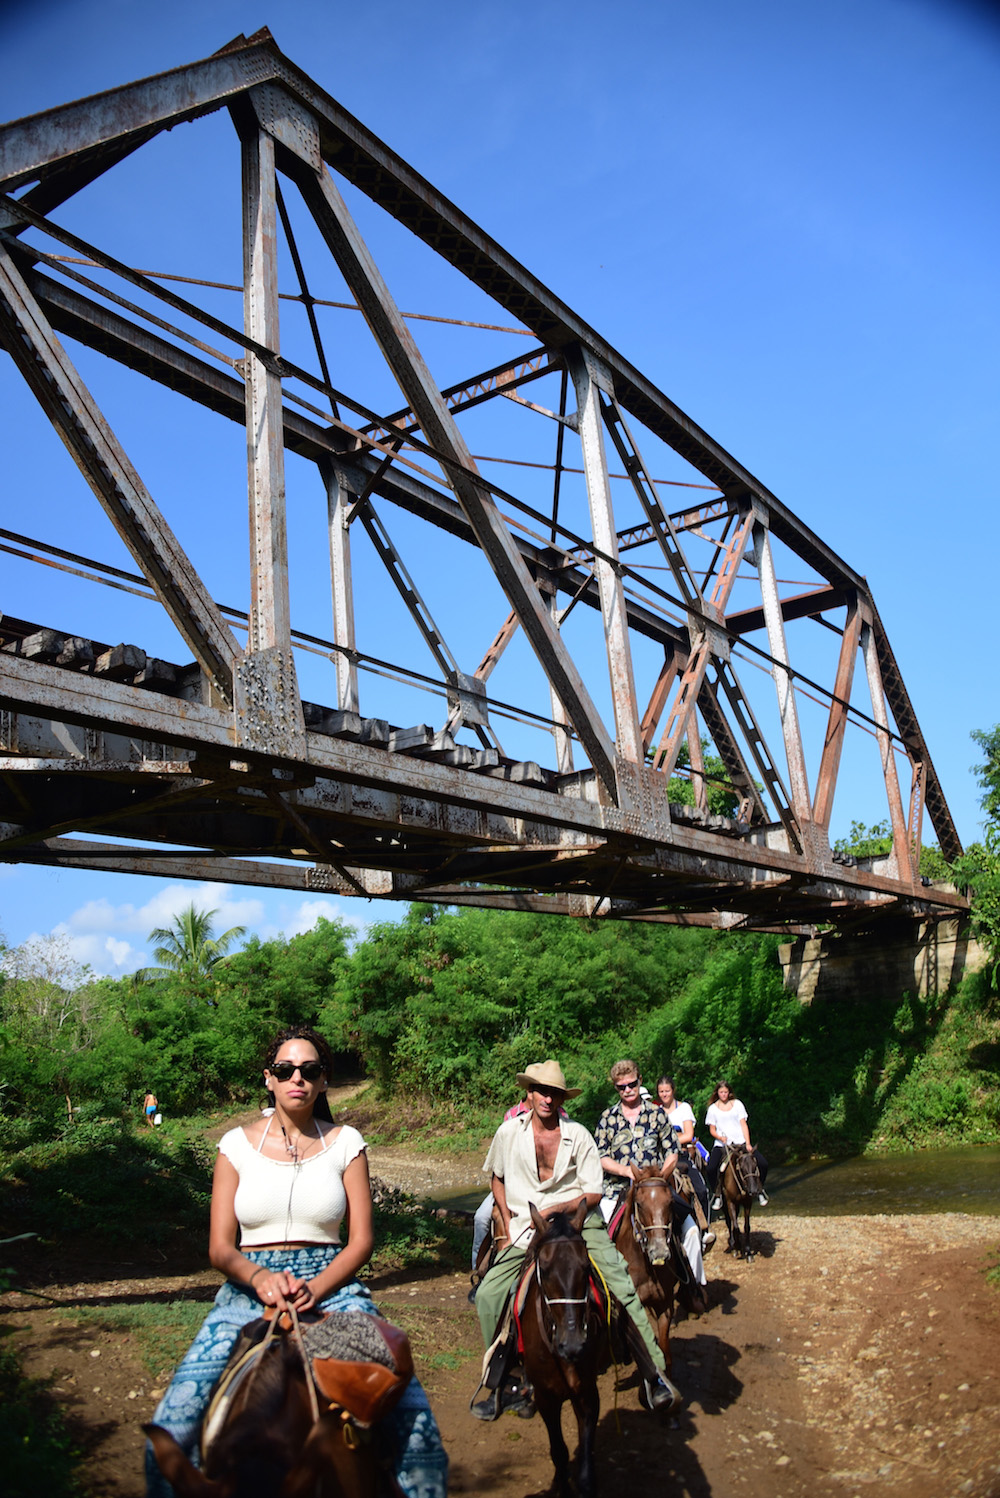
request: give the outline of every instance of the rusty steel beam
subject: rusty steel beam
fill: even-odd
[[[822,754],[813,809],[813,819],[828,835],[839,766],[848,719],[848,711],[858,651],[860,646],[862,619],[856,599],[849,599],[847,618],[844,630]]]
[[[800,830],[812,817],[807,771],[795,696],[794,682],[788,668],[790,664],[767,524],[755,514],[753,529],[755,562],[760,579],[762,598],[771,655],[775,662],[773,674],[785,747],[791,798],[791,806]]]
[[[578,406],[577,419],[595,548],[594,571],[597,581],[603,619],[618,753],[631,763],[639,763],[643,758],[623,585],[617,567],[617,539],[601,420],[601,391],[612,394],[608,372],[585,350],[570,350],[568,357],[569,371],[574,383]]]
[[[844,588],[823,588],[781,599],[780,604],[782,621],[786,623],[803,618],[818,618],[828,611],[847,606],[852,598],[856,596],[852,591]],[[762,606],[727,614],[725,620],[726,629],[734,637],[766,628],[765,610]]]
[[[273,139],[249,123],[242,131],[243,200],[244,322],[250,339],[270,352],[270,359],[249,348],[242,365],[246,390],[246,421],[251,560],[251,600],[248,651],[271,649],[291,651],[284,461],[278,291],[276,186]]]
[[[669,713],[662,740],[653,762],[668,778],[673,772],[679,751],[693,717],[710,660],[730,662],[729,639],[715,623],[722,618],[750,532],[751,518],[747,515],[731,540],[723,558],[711,599],[707,603],[699,596],[699,612],[690,616],[691,649]]]
[[[877,658],[887,700],[900,733],[907,747],[911,760],[923,765],[924,787],[924,803],[938,837],[942,855],[951,862],[962,853],[962,846],[928,747],[879,614],[873,602],[869,601]]]
[[[456,414],[469,410],[496,396],[506,392],[506,387],[526,384],[562,368],[562,362],[554,357],[544,348],[503,363],[441,391],[442,396],[451,411]],[[400,430],[409,433],[419,429],[419,423],[411,410],[407,408],[387,415],[382,422],[363,429],[366,435],[390,438]]]
[[[203,583],[102,416],[93,397],[66,354],[5,248],[0,244],[0,342],[10,354],[131,553],[221,698],[232,699],[234,666],[240,649]]]
[[[318,173],[290,152],[285,162],[360,307],[396,379],[434,447],[450,456],[448,477],[479,544],[516,612],[546,675],[558,693],[600,777],[612,796],[617,795],[613,745],[579,674],[552,625],[548,612],[488,491],[478,481],[478,469],[393,300],[329,173]]]
[[[861,651],[864,658],[874,717],[879,725],[877,737],[890,815],[893,843],[892,855],[901,878],[912,880],[916,872],[911,865],[910,841],[904,812],[892,742],[888,730],[889,726],[884,686],[873,629],[869,623],[863,621],[861,631]]]

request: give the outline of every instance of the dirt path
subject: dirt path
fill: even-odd
[[[756,1216],[756,1259],[736,1264],[717,1247],[706,1263],[715,1304],[708,1316],[681,1322],[674,1338],[674,1376],[687,1402],[672,1426],[640,1410],[632,1369],[623,1372],[615,1416],[614,1374],[604,1377],[597,1458],[600,1487],[606,1498],[622,1486],[693,1498],[735,1493],[741,1498],[787,1498],[887,1494],[916,1498],[1000,1498],[1000,1295],[985,1284],[984,1271],[1000,1237],[1000,1222],[961,1215],[822,1219],[772,1215],[769,1209]],[[37,1298],[14,1292],[0,1302],[32,1375],[49,1377],[88,1453],[88,1492],[103,1498],[140,1498],[140,1422],[149,1417],[162,1386],[143,1365],[140,1337],[119,1319],[132,1308],[209,1300],[219,1279],[199,1266],[200,1245],[192,1245],[190,1261],[167,1264],[96,1263],[86,1268],[35,1261]],[[451,1491],[517,1498],[547,1484],[550,1471],[542,1422],[505,1418],[485,1427],[467,1415],[482,1352],[464,1274],[380,1277],[371,1286],[387,1314],[408,1330],[452,1460]],[[472,1160],[441,1161],[394,1150],[372,1150],[374,1172],[409,1189],[459,1189],[475,1181]]]

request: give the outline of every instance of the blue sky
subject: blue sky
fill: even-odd
[[[869,580],[963,839],[977,836],[979,819],[970,731],[1000,718],[991,645],[997,477],[981,457],[997,444],[1000,301],[996,268],[1000,33],[985,8],[921,0],[848,0],[826,7],[786,3],[619,3],[400,4],[251,6],[210,0],[155,8],[117,0],[0,5],[4,118],[13,118],[208,55],[235,35],[268,24],[283,51],[466,211],[653,380]],[[117,876],[0,867],[0,927],[11,944],[57,929],[97,971],[120,972],[145,962],[145,934],[193,898],[264,934],[305,929],[321,909],[362,923],[392,916],[393,907]],[[226,161],[228,121],[219,117],[165,138],[58,218],[99,241],[106,217],[125,218],[112,252],[156,267],[225,280],[239,279],[239,240],[224,233],[210,153]],[[70,466],[39,415],[15,392],[0,409],[4,446],[26,445],[30,459],[6,464],[6,524],[128,568],[126,553],[72,498]],[[154,397],[103,377],[105,406],[148,482],[199,496],[239,499],[243,441],[235,428],[211,444],[200,414],[160,452],[143,433]],[[427,253],[410,268],[408,236],[350,198],[401,305],[461,317],[506,321],[480,291],[444,272]],[[209,517],[190,546],[218,596],[243,607],[245,540]],[[471,335],[461,344],[428,324],[417,335],[442,383],[505,357],[518,343],[505,335]],[[886,815],[877,785],[848,755],[832,833]],[[4,565],[5,611],[31,618],[39,582]],[[123,598],[109,594],[89,626],[96,637],[126,639]],[[384,410],[399,404],[374,368],[362,371],[370,401]],[[318,600],[304,591],[295,623],[326,634]],[[184,163],[184,192],[157,190],[169,153]],[[83,591],[61,580],[60,608],[84,609]],[[310,535],[292,526],[291,550],[307,557]],[[469,604],[459,589],[450,618],[455,633]],[[402,692],[384,714],[407,719]],[[220,293],[220,312],[237,320],[238,309]],[[39,518],[23,521],[25,492]],[[159,649],[150,623],[141,643]]]

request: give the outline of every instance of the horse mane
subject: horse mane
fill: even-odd
[[[551,1241],[558,1239],[580,1237],[579,1232],[573,1227],[570,1213],[556,1212],[549,1219],[549,1228],[545,1236],[546,1240]]]
[[[224,1474],[233,1480],[233,1493],[278,1494],[287,1471],[291,1453],[279,1419],[286,1400],[289,1375],[292,1371],[286,1345],[284,1340],[263,1353],[256,1367],[248,1376],[247,1399],[245,1404],[220,1432],[212,1445],[210,1464],[216,1479]]]
[[[544,1244],[556,1241],[578,1239],[583,1235],[573,1226],[572,1218],[574,1214],[561,1211],[556,1211],[546,1221],[546,1229],[543,1235],[536,1230],[528,1245],[525,1256],[525,1267],[534,1263],[537,1258],[540,1247]]]

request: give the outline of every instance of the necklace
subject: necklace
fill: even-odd
[[[311,1140],[300,1151],[299,1146],[304,1136],[300,1133],[297,1141],[291,1141],[283,1123],[279,1120],[279,1124],[284,1139],[285,1149],[292,1159],[293,1163],[298,1164],[304,1157],[315,1141]],[[314,1127],[316,1131],[316,1139],[322,1139],[317,1120],[313,1119]]]

